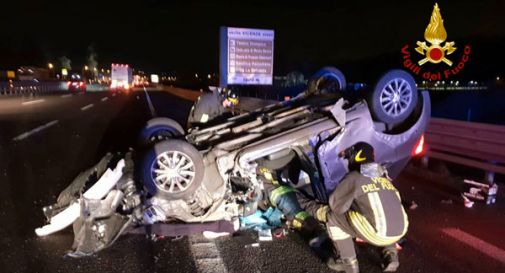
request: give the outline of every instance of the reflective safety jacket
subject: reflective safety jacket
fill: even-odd
[[[341,182],[330,196],[327,211],[327,218],[332,216],[328,214],[345,215],[350,226],[358,233],[359,237],[371,243],[379,246],[383,246],[391,244],[397,241],[406,234],[408,226],[408,218],[401,203],[401,199],[399,193],[388,178],[383,175],[368,177],[356,171],[353,171],[346,175]]]

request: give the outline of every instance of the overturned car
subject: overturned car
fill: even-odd
[[[140,135],[141,142],[148,147],[147,152],[134,165],[130,152],[122,159],[107,158],[84,174],[61,193],[55,205],[44,208],[49,224],[35,231],[41,237],[62,229],[73,223],[75,236],[73,256],[87,255],[107,247],[126,230],[142,226],[219,222],[228,222],[233,229],[237,229],[240,218],[256,212],[263,197],[263,185],[255,178],[258,164],[277,171],[278,178],[322,202],[326,202],[329,195],[348,171],[344,159],[338,156],[340,152],[358,142],[368,142],[375,148],[377,161],[385,167],[392,178],[400,173],[412,156],[422,152],[423,134],[430,117],[430,100],[427,92],[418,93],[414,79],[405,71],[393,70],[381,77],[373,89],[356,92],[346,91],[346,82],[342,73],[334,68],[323,68],[309,82],[307,91],[291,100],[274,104],[215,123],[185,131],[178,123],[168,118],[155,118],[149,121]]]

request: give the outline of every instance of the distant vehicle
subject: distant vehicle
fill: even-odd
[[[128,91],[133,85],[133,79],[132,68],[127,64],[112,64],[111,73],[111,86],[110,86],[112,91]]]
[[[67,83],[68,90],[72,92],[86,92],[86,83],[79,75],[75,74],[71,76],[69,81]]]
[[[139,87],[148,86],[149,84],[149,82],[145,76],[135,75],[133,77],[133,86],[135,87]]]

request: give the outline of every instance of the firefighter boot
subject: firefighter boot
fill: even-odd
[[[383,262],[382,269],[383,267],[383,272],[394,272],[398,269],[399,265],[399,259],[397,250],[393,248],[388,248],[383,251]]]
[[[344,259],[338,258],[340,259],[331,258],[327,261],[327,265],[329,268],[338,272],[353,273],[359,273],[359,268],[358,261],[356,257],[352,258],[342,258]]]

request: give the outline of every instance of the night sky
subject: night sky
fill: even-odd
[[[100,66],[106,66],[112,62],[127,63],[149,72],[175,71],[180,72],[218,72],[219,26],[229,26],[275,29],[275,74],[282,74],[294,70],[310,73],[324,65],[333,65],[359,75],[366,75],[368,70],[376,70],[391,66],[401,66],[401,47],[406,44],[414,46],[416,41],[424,40],[423,35],[433,9],[434,1],[371,1],[288,1],[182,1],[178,4],[167,0],[121,1],[46,1],[20,0],[2,4],[0,20],[2,31],[0,42],[0,70],[16,68],[22,65],[44,65],[48,62],[56,63],[60,56],[67,55],[75,68],[85,64],[87,48],[91,45],[95,48]],[[480,77],[504,72],[505,52],[505,1],[438,1],[449,39],[462,48],[463,44],[471,44],[473,51],[467,73],[477,73]]]

